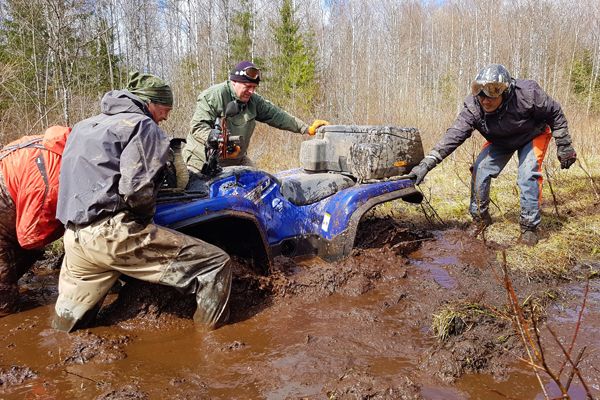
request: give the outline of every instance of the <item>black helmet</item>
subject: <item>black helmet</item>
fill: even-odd
[[[512,79],[507,69],[502,64],[490,64],[480,70],[471,85],[473,95],[475,96],[483,94],[484,96],[495,98],[500,96],[510,87]]]

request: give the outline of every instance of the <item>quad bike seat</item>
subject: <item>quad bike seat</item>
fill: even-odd
[[[302,206],[314,203],[332,195],[339,191],[355,185],[355,181],[351,178],[342,174],[330,173],[315,173],[309,174],[305,173],[288,176],[281,179],[281,192],[283,196],[295,205]]]

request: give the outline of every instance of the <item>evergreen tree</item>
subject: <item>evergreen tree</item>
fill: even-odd
[[[291,0],[283,0],[279,13],[280,19],[279,24],[273,26],[274,39],[279,53],[272,59],[272,71],[271,78],[273,83],[270,91],[272,99],[285,107],[290,107],[291,110],[301,110],[305,112],[310,112],[314,105],[317,92],[316,69],[315,57],[317,52],[312,33],[304,34],[300,31],[300,24],[296,17],[296,11]]]
[[[231,33],[229,47],[229,57],[224,68],[225,77],[227,77],[232,67],[239,62],[245,60],[251,61],[260,67],[263,65],[263,59],[254,55],[254,17],[252,13],[252,7],[251,0],[239,0],[237,3],[239,7],[234,11],[231,23]]]
[[[595,111],[600,109],[600,79],[594,75],[594,66],[592,54],[590,50],[586,49],[573,61],[573,72],[571,76],[571,81],[573,84],[572,90],[580,101],[586,103],[588,108]]]
[[[51,123],[69,124],[84,116],[72,115],[73,99],[77,98],[82,104],[97,103],[99,94],[113,87],[118,68],[118,58],[114,55],[112,32],[107,21],[100,16],[92,1],[73,2],[62,0],[8,0],[3,3],[2,18],[0,22],[0,64],[11,65],[13,69],[13,79],[3,83],[0,98],[0,113],[14,115],[20,132],[38,131]],[[77,110],[86,112],[80,105]]]
[[[232,22],[233,26],[233,34],[230,45],[231,47],[231,62],[235,63],[244,60],[252,60],[252,31],[253,17],[250,9],[248,0],[239,0],[240,10],[235,11]]]

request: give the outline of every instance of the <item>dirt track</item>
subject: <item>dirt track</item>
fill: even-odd
[[[541,392],[532,373],[516,360],[524,353],[509,321],[490,311],[504,311],[507,302],[494,251],[459,230],[435,232],[433,236],[407,227],[391,218],[370,220],[362,224],[354,253],[342,261],[329,264],[317,259],[304,260],[278,259],[269,276],[260,276],[236,262],[231,309],[231,323],[213,332],[201,332],[190,320],[194,307],[193,298],[181,296],[173,289],[132,281],[110,296],[96,327],[69,335],[50,330],[49,320],[56,293],[56,260],[47,260],[22,280],[22,312],[0,320],[0,398],[93,398],[112,399],[153,398],[304,398],[455,399],[534,398]],[[512,276],[518,296],[550,309],[551,323],[566,338],[572,328],[583,285]],[[448,303],[469,310],[445,343],[439,344],[431,335],[432,316]],[[597,348],[593,338],[600,330],[600,284],[593,280],[580,341]],[[600,355],[591,353],[582,365],[589,385],[600,394],[600,378],[595,366],[600,365]]]

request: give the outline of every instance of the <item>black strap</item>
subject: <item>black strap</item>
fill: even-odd
[[[44,161],[42,154],[40,154],[36,157],[35,161],[43,180],[45,184],[44,194],[42,202],[41,201],[42,207],[44,203],[45,204],[49,188],[49,181]]]

